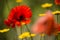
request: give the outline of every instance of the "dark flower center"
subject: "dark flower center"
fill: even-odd
[[[20,22],[20,21],[25,20],[25,18],[22,14],[20,17],[16,19],[16,20]]]
[[[25,20],[25,19],[23,15],[21,16],[20,17],[19,21]]]

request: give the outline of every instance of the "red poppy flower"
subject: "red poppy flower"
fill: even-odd
[[[38,34],[43,33],[47,33],[45,34],[49,35],[53,34],[57,32],[59,28],[58,29],[58,24],[56,22],[55,24],[54,17],[51,13],[51,11],[47,11],[45,16],[43,16],[39,18],[38,19],[35,23],[36,24],[33,24],[32,28],[32,32]]]
[[[25,5],[21,5],[23,6],[17,6],[11,9],[10,13],[7,20],[4,21],[4,23],[8,26],[16,27],[14,26],[16,25],[20,26],[21,25],[21,21],[22,23],[24,20],[25,24],[29,24],[30,23],[30,19],[32,15],[31,9],[27,6]]]
[[[55,4],[57,5],[60,5],[60,0],[55,0]]]

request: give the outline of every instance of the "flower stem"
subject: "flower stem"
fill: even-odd
[[[56,39],[54,40],[58,40],[58,35],[56,35]]]
[[[42,35],[41,33],[40,40],[42,39]]]
[[[22,35],[22,25],[20,29],[21,33]],[[23,39],[22,38],[22,40],[23,40]]]
[[[41,32],[40,40],[45,40],[45,36],[41,35],[43,34]]]
[[[6,0],[6,5],[7,3],[8,10],[10,10],[9,3],[8,5],[8,0]]]
[[[58,40],[58,35],[56,35],[56,40]],[[58,13],[57,15],[57,24],[58,22]]]
[[[16,26],[16,28],[17,36],[21,35],[20,34],[20,28]],[[19,40],[20,40],[18,37],[17,37],[18,39]]]
[[[21,33],[22,35],[22,25],[20,29]]]
[[[44,38],[43,40],[45,40],[45,35]]]
[[[27,25],[25,25],[28,31],[29,33],[30,31]],[[30,35],[31,40],[33,40],[33,39]],[[31,33],[30,34],[31,36]]]
[[[54,40],[58,40],[58,35],[57,34],[55,38],[57,39]],[[57,24],[58,22],[58,14],[56,15],[57,17]],[[56,6],[57,9],[55,10],[58,10],[58,6]]]

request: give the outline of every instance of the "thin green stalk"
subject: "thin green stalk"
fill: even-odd
[[[21,33],[22,35],[22,25],[20,29]]]
[[[45,36],[44,35],[44,40],[45,40]]]
[[[45,36],[41,36],[43,35],[41,33],[40,40],[45,40]]]
[[[20,35],[20,28],[16,26],[16,27],[15,31],[16,29],[17,40],[21,40],[17,37]]]
[[[10,10],[9,3],[8,5],[8,0],[6,0],[6,5],[7,3],[8,10]]]
[[[58,40],[58,35],[56,35],[56,40]],[[58,13],[57,15],[57,24],[58,22]]]
[[[30,31],[27,25],[25,25],[28,31],[29,33]],[[30,35],[31,40],[33,40],[33,39]],[[30,34],[31,36],[31,33]]]
[[[22,25],[20,29],[21,35],[22,33]],[[22,40],[23,40],[23,39],[22,38]]]
[[[57,24],[58,22],[58,16],[59,14],[57,12],[56,16],[57,14]],[[58,40],[58,35],[57,34],[55,38],[57,39],[55,40]],[[57,9],[55,10],[58,10],[58,6],[56,6]]]
[[[18,7],[20,4],[21,3],[17,3]]]
[[[54,40],[58,40],[58,35],[57,34],[55,38],[57,39]]]
[[[40,40],[42,40],[42,35],[41,33]]]
[[[55,40],[58,40],[58,35],[56,35]],[[57,16],[57,24],[58,22],[58,14],[56,14]]]

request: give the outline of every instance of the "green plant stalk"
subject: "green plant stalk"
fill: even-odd
[[[27,25],[25,25],[28,31],[29,33],[30,31]],[[33,40],[33,39],[30,35],[31,40]],[[31,36],[31,33],[30,34]]]
[[[6,5],[7,3],[8,10],[10,10],[9,3],[8,5],[8,0],[6,0]]]
[[[20,34],[20,28],[16,26],[16,29],[17,35],[18,40],[20,40],[18,37]]]
[[[41,33],[40,40],[42,40],[42,35]]]
[[[58,40],[58,35],[56,35],[56,40]],[[57,15],[57,24],[58,22],[58,13]]]

